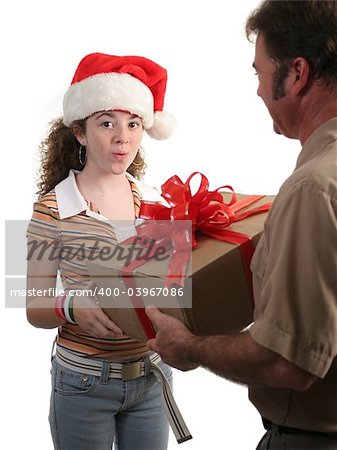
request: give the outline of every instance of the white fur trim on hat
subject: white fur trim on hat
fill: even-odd
[[[165,111],[157,111],[154,115],[154,119],[152,127],[146,130],[150,137],[154,138],[158,140],[166,139],[171,136],[171,134],[175,131],[177,123],[173,115]]]
[[[151,91],[146,85],[136,78],[128,74],[111,72],[99,74],[86,78],[82,81],[72,84],[67,91],[64,97],[63,104],[63,122],[67,127],[75,120],[81,120],[99,111],[118,109],[124,110],[141,117],[145,129],[151,128],[154,120],[153,101],[153,96]]]

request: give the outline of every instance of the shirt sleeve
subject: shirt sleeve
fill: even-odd
[[[262,273],[257,273],[260,278],[260,287],[258,311],[256,319],[250,330],[252,338],[261,345],[281,355],[291,362],[317,376],[324,377],[337,353],[337,264],[336,260],[337,250],[337,209],[336,200],[320,189],[304,183],[295,187],[283,197],[280,202],[276,202],[270,214],[264,237],[265,249],[261,252],[265,261],[261,261]],[[258,268],[253,266],[253,272]]]
[[[32,217],[30,222],[27,227],[26,236],[31,245],[34,245],[34,242],[41,247],[44,244],[48,246],[53,245],[58,248],[60,244],[60,238],[59,229],[57,223],[58,222],[51,208],[41,202],[35,202]]]

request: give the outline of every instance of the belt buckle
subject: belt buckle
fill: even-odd
[[[127,362],[122,365],[122,380],[127,381],[127,380],[131,380],[140,377],[142,374],[142,361],[136,361],[132,362]]]

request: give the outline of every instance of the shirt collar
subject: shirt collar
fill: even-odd
[[[86,211],[91,216],[98,218],[102,218],[102,216],[94,212],[90,211],[87,203],[78,188],[75,175],[80,172],[71,168],[67,177],[55,186],[55,191],[59,214],[60,219],[64,219],[78,214],[83,211]],[[141,199],[158,202],[163,200],[159,193],[156,189],[141,182],[127,172],[126,173],[127,178],[135,184],[139,191]]]
[[[55,191],[56,197],[59,213],[60,219],[68,218],[88,209],[88,206],[86,201],[80,192],[77,186],[75,175],[79,171],[71,170],[70,169],[68,177],[63,180],[55,186]]]
[[[337,117],[333,117],[335,118],[330,119],[315,130],[307,140],[304,145],[299,155],[297,160],[296,169],[311,160],[316,158],[322,151],[326,146],[337,139]]]

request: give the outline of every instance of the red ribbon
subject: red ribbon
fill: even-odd
[[[184,247],[184,242],[178,238],[174,238],[175,233],[178,237],[180,233],[176,233],[177,227],[170,221],[161,222],[151,221],[146,221],[137,227],[137,236],[145,239],[139,243],[143,248],[147,248],[146,257],[138,257],[132,260],[127,266],[123,266],[119,271],[121,276],[128,291],[132,293],[130,296],[132,303],[138,318],[148,339],[154,338],[156,333],[152,324],[145,312],[144,308],[145,306],[142,297],[136,294],[137,290],[137,286],[132,272],[138,267],[143,265],[147,261],[156,257],[156,253],[158,249],[162,249],[179,248],[180,252],[179,255],[183,255]],[[181,273],[179,280],[186,271],[186,266],[182,267],[183,261],[179,259],[179,271],[175,266],[172,255],[169,266],[169,273],[173,271]],[[134,243],[134,236],[121,243],[126,245]],[[187,265],[191,251],[189,244],[188,251],[188,257],[183,258],[185,265]],[[173,284],[173,277],[170,277],[170,284]],[[147,240],[150,236],[151,241]],[[146,239],[148,244],[144,243]]]
[[[201,172],[195,172],[190,175],[185,183],[176,175],[168,179],[162,186],[162,197],[168,202],[168,207],[161,204],[142,200],[139,218],[159,221],[167,221],[168,229],[164,228],[154,237],[164,239],[169,238],[173,247],[173,251],[169,266],[169,271],[166,281],[168,285],[173,283],[182,284],[190,253],[188,249],[197,247],[196,232],[200,233],[212,238],[234,244],[239,246],[248,283],[252,293],[252,275],[250,269],[250,264],[254,251],[254,245],[250,236],[228,229],[231,224],[257,214],[266,212],[272,207],[270,203],[247,210],[248,207],[265,196],[252,195],[238,201],[232,186],[222,186],[213,191],[209,191],[209,181]],[[141,297],[136,297],[132,300],[143,328],[149,338],[154,336],[155,332],[151,323],[145,313]],[[132,287],[131,275],[133,270],[146,261],[136,261],[123,271],[123,278],[128,287]],[[169,224],[181,220],[192,221],[192,233],[182,232],[180,228],[171,227],[171,234]],[[195,175],[200,175],[201,179],[196,193],[192,195],[190,183]],[[229,189],[232,193],[230,200],[226,204],[219,190]]]
[[[254,251],[253,243],[250,236],[227,229],[231,224],[253,215],[266,212],[270,209],[271,204],[267,204],[247,210],[243,210],[260,199],[264,196],[250,196],[238,201],[232,186],[222,186],[213,191],[209,191],[209,181],[201,172],[193,172],[184,184],[178,176],[170,177],[162,187],[162,196],[170,206],[169,207],[156,203],[143,201],[141,207],[139,218],[161,220],[192,220],[192,250],[197,245],[196,238],[196,231],[210,237],[240,246],[247,279],[251,287],[251,279],[250,264]],[[197,175],[201,175],[200,185],[196,193],[192,195],[190,184],[192,179]],[[230,200],[226,204],[219,190],[228,189],[232,192]],[[172,266],[185,268],[185,264],[181,264],[181,258],[172,258]],[[179,253],[179,248],[173,246],[176,251],[173,256]],[[172,269],[171,273],[178,273]]]

